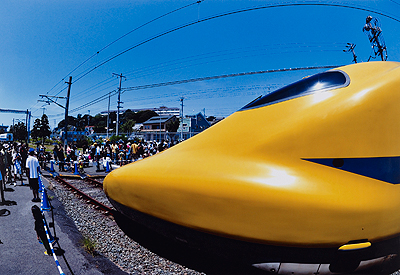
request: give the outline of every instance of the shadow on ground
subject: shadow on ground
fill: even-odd
[[[115,213],[114,216],[117,223],[126,235],[144,247],[162,257],[191,269],[211,275],[222,274],[247,274],[251,275],[266,274],[271,274],[269,273],[250,266],[243,265],[234,260],[230,260],[193,248],[171,239],[165,237],[139,224],[129,220],[119,213]]]

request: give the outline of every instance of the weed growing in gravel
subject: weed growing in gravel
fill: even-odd
[[[96,245],[97,245],[95,241],[94,241],[88,237],[84,237],[81,241],[84,248],[87,252],[94,256],[95,255],[98,253],[95,251]]]

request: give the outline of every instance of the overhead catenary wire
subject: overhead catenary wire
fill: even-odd
[[[131,79],[136,79],[140,77],[150,76],[168,71],[171,71],[170,67],[174,67],[174,70],[183,69],[194,66],[213,63],[222,61],[226,61],[240,58],[255,57],[266,55],[270,55],[272,50],[278,50],[279,54],[288,53],[294,53],[307,52],[307,50],[313,50],[318,49],[323,52],[334,51],[342,52],[343,49],[347,44],[343,42],[339,43],[320,43],[313,45],[302,43],[291,43],[267,45],[262,45],[254,47],[250,47],[234,49],[230,49],[222,51],[218,51],[196,55],[177,59],[137,69],[130,72],[125,72],[125,75]],[[192,63],[188,65],[183,65],[187,62],[199,61],[196,63]],[[210,59],[215,57],[220,58],[209,61]],[[263,52],[259,54],[251,54],[257,52]],[[162,69],[167,68],[166,71]]]
[[[144,27],[149,24],[169,15],[196,4],[200,4],[200,3],[205,0],[198,0],[190,4],[188,4],[173,10],[155,18],[137,27],[127,33],[126,33],[110,43],[105,46],[91,56],[89,57],[81,63],[71,71],[63,78],[50,89],[46,94],[48,94],[52,91],[60,84],[64,82],[66,78],[77,70],[85,64],[90,60],[109,47],[130,34]],[[67,87],[64,87],[54,95],[58,95],[67,89]],[[31,107],[31,109],[35,108],[36,107]]]
[[[204,77],[181,80],[166,82],[151,84],[132,87],[122,88],[122,92],[153,88],[189,83],[203,81],[226,78],[242,76],[262,74],[268,73],[283,72],[291,71],[310,70],[321,69],[336,68],[342,65],[325,65],[327,66],[322,66],[300,67],[294,68],[274,69],[261,71],[238,73],[230,74]],[[95,104],[100,102],[108,98],[109,94],[108,93],[101,96],[92,101],[71,110],[71,112],[75,112]],[[116,94],[116,91],[112,91],[113,95]]]
[[[89,57],[81,63],[71,71],[56,84],[46,93],[48,94],[57,86],[64,81],[67,77],[73,73],[85,64],[90,60],[109,47],[125,37],[138,30],[162,18],[174,13],[191,6],[197,4],[205,0],[198,0],[190,4],[188,4],[173,10],[144,23],[121,36],[111,42]]]
[[[343,3],[329,2],[324,3],[312,1],[306,1],[300,2],[270,4],[259,6],[235,10],[210,16],[202,19],[198,17],[196,21],[193,21],[158,34],[142,41],[102,61],[90,69],[83,72],[76,77],[74,82],[78,81],[93,71],[114,59],[131,50],[137,47],[146,43],[175,31],[200,23],[225,16],[256,10],[264,9],[269,8],[286,7],[291,6],[328,6],[345,8],[349,8],[373,13],[378,14],[393,20],[400,22],[400,20],[395,16],[379,11],[373,10],[369,8],[361,6],[356,6],[348,4]],[[117,41],[110,43],[111,45]]]
[[[76,77],[75,82],[79,81],[81,79],[100,67],[120,56],[136,48],[149,42],[169,34],[188,27],[201,23],[215,19],[227,16],[241,13],[246,12],[271,8],[275,8],[293,6],[325,6],[345,8],[353,9],[375,13],[396,21],[400,23],[400,19],[396,18],[396,17],[380,11],[375,11],[369,8],[361,6],[354,6],[347,4],[341,4],[333,2],[329,3],[311,2],[297,2],[293,3],[278,3],[239,9],[227,12],[214,15],[201,19],[196,20],[173,28],[165,31],[141,41],[142,42],[137,43],[102,61],[90,69],[86,70]]]
[[[177,59],[141,68],[123,74],[132,79],[130,80],[171,71],[201,65],[230,60],[237,58],[252,57],[259,56],[261,55],[244,55],[245,52],[251,52],[268,49],[269,53],[260,54],[263,55],[269,54],[272,47],[280,50],[285,49],[289,49],[295,46],[297,50],[284,51],[279,53],[290,53],[297,52],[295,53],[303,52],[298,50],[298,48],[309,50],[316,48],[321,48],[320,51],[334,51],[329,49],[324,49],[328,46],[332,46],[338,50],[336,51],[341,52],[343,47],[345,47],[346,43],[342,43],[324,44],[319,43],[315,45],[310,45],[302,43],[294,43],[270,45],[264,45],[255,47],[260,49],[253,50],[254,47],[249,48],[229,49],[230,50],[219,51],[197,55]],[[114,81],[114,78],[110,77],[84,90],[80,91],[74,101],[91,96],[86,93],[93,91],[99,92],[98,88]],[[209,61],[210,58],[217,57],[223,57],[227,56],[226,58]],[[228,56],[232,53],[239,55],[236,57],[232,57]],[[185,65],[186,62],[200,61],[197,63],[193,63]],[[109,88],[108,86],[102,90]],[[173,67],[174,65],[178,66]]]
[[[273,49],[284,50],[284,52],[292,53],[307,52],[315,52],[315,50],[324,52],[333,50],[335,51],[342,52],[342,48],[347,44],[343,42],[327,43],[321,43],[314,42],[310,43],[284,43],[268,45],[263,45],[250,47],[230,49],[221,51],[218,51],[185,57],[138,69],[126,74],[132,77],[129,79],[136,79],[140,77],[162,73],[169,71],[181,69],[199,65],[230,60],[237,58],[260,56],[259,54],[251,55],[245,55],[246,52],[257,52],[260,50]],[[76,97],[73,98],[73,102],[75,102],[83,99],[89,97],[94,94],[114,87],[115,86],[111,85],[104,87],[99,90],[99,88],[113,82],[114,78],[110,77],[84,90],[78,92]],[[77,111],[101,102],[101,101],[106,99],[105,95],[83,105],[72,110]],[[209,59],[216,57],[223,57],[225,58],[210,61]],[[196,61],[200,61],[197,63],[184,64],[186,63]],[[270,54],[270,51],[266,52],[261,55]],[[239,57],[229,56],[237,54]],[[178,67],[169,68],[176,65],[180,66]],[[146,74],[137,73],[141,71]],[[158,66],[161,70],[157,71]],[[293,50],[294,47],[297,50]]]

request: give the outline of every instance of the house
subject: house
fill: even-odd
[[[156,141],[166,140],[170,139],[168,133],[169,124],[171,124],[177,121],[179,119],[174,115],[170,115],[168,116],[156,116],[151,118],[143,123],[143,125],[141,133],[144,139],[148,141],[151,140],[158,140]]]
[[[181,136],[180,139],[186,140],[187,139],[203,131],[211,126],[202,113],[197,113],[199,114],[184,117],[182,122],[181,122],[177,131]]]
[[[161,116],[169,116],[174,115],[178,117],[180,114],[180,109],[176,107],[171,107],[161,106],[158,108],[149,108],[133,109],[129,109],[133,112],[136,113],[142,111],[150,110],[155,112],[156,113]],[[101,114],[102,115],[104,116],[107,115],[108,111],[102,111]],[[128,109],[120,109],[120,114],[125,112]],[[108,112],[112,113],[113,112],[117,112],[117,110],[111,110]]]

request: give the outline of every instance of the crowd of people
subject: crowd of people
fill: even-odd
[[[145,158],[158,153],[174,145],[175,142],[161,140],[162,142],[138,140],[125,142],[121,140],[117,142],[104,141],[103,142],[96,142],[89,146],[84,146],[78,149],[77,144],[68,144],[64,151],[63,145],[54,145],[52,152],[46,149],[45,145],[37,144],[35,149],[31,148],[33,150],[41,168],[46,170],[46,166],[53,160],[58,166],[60,172],[71,171],[74,167],[74,163],[78,162],[80,168],[88,166],[90,162],[94,163],[99,170],[102,164],[105,168],[105,163],[114,164],[120,166]],[[25,171],[25,166],[29,149],[26,143],[9,142],[0,144],[0,149],[1,159],[4,164],[4,175],[7,182],[16,185],[18,180],[23,184],[22,175]]]
[[[26,163],[28,156],[28,148],[26,144],[16,143],[5,143],[0,145],[0,169],[3,179],[8,183],[13,183],[15,187],[17,181],[21,181],[21,184],[23,184],[23,174],[26,170]]]
[[[84,173],[83,165],[89,166],[90,162],[97,166],[97,171],[107,171],[112,169],[112,165],[121,166],[150,156],[158,153],[174,145],[176,142],[164,141],[159,142],[139,140],[125,142],[121,140],[117,142],[105,141],[103,142],[96,142],[89,146],[78,149],[75,144],[68,144],[64,150],[63,146],[56,144],[52,151],[47,149],[42,145],[37,143],[36,148],[29,148],[28,144],[15,142],[0,143],[0,192],[3,200],[3,191],[6,190],[6,184],[8,184],[16,186],[19,181],[21,185],[29,185],[33,193],[33,202],[40,202],[38,191],[39,187],[38,182],[40,168],[45,170],[50,161],[59,165],[59,171],[63,172],[68,170],[72,172],[78,162],[79,163],[80,173]]]
[[[63,145],[55,144],[52,151],[46,151],[46,147],[38,143],[35,148],[29,148],[27,144],[14,142],[0,144],[0,169],[7,183],[16,185],[19,180],[23,185],[23,175],[26,171],[26,162],[29,154],[29,150],[33,150],[41,168],[45,169],[49,162],[53,160],[59,167],[59,171],[62,172],[74,169],[74,163],[79,163],[80,168],[88,166],[90,162],[94,163],[99,170],[101,166],[105,167],[105,163],[114,164],[120,166],[145,158],[158,153],[174,145],[175,142],[161,140],[162,142],[138,140],[125,142],[121,140],[116,142],[105,141],[103,142],[96,142],[89,146],[84,146],[78,149],[76,144],[68,144],[64,151]]]
[[[161,142],[153,141],[147,142],[143,141],[124,142],[121,140],[117,142],[111,142],[107,141],[101,144],[99,143],[95,143],[86,150],[92,160],[96,160],[99,158],[108,158],[112,161],[110,162],[121,165],[154,155],[174,145],[174,143],[169,142],[162,140]]]
[[[17,185],[17,181],[20,181],[22,185],[29,185],[33,193],[33,197],[32,202],[40,202],[39,193],[39,172],[40,170],[39,161],[37,157],[40,153],[37,154],[33,148],[28,148],[27,144],[21,143],[4,143],[0,145],[0,190],[3,198],[3,192],[6,188],[5,187],[6,183]],[[28,181],[27,184],[24,183],[24,175],[25,173]]]

